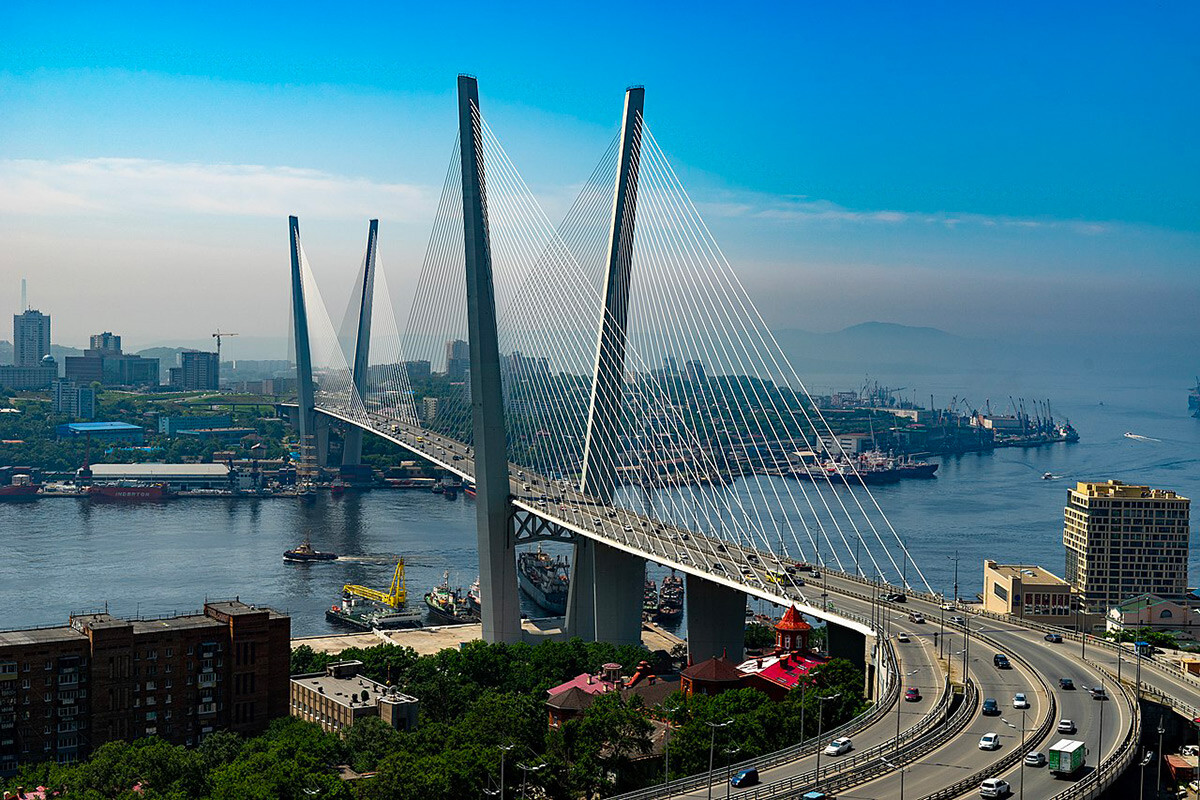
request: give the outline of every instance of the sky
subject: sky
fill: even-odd
[[[55,343],[85,347],[88,334],[108,329],[124,335],[127,348],[206,340],[217,327],[242,334],[227,346],[240,358],[276,356],[287,333],[287,215],[300,215],[305,245],[332,310],[344,309],[371,216],[380,218],[380,254],[396,297],[416,278],[456,134],[455,75],[464,71],[479,77],[483,113],[551,217],[563,212],[619,127],[624,87],[645,85],[647,123],[771,327],[829,331],[871,320],[937,327],[962,336],[1058,340],[1071,336],[1167,343],[1196,334],[1200,292],[1200,48],[1200,7],[1193,3],[692,3],[523,4],[22,3],[0,3],[0,306],[18,311],[20,278],[29,278],[29,305],[52,314]]]

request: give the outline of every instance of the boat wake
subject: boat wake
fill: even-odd
[[[1137,434],[1130,432],[1125,432],[1123,437],[1130,439],[1141,441],[1154,442],[1161,442],[1162,440]]]

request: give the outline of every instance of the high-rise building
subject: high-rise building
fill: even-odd
[[[470,367],[470,352],[468,343],[461,340],[451,340],[446,342],[445,348],[446,354],[446,373],[449,378],[455,380],[460,380],[464,378]]]
[[[121,337],[108,331],[90,336],[90,349],[96,351],[100,351],[106,354],[110,354],[117,355],[121,354]]]
[[[1081,596],[1089,611],[1103,613],[1129,597],[1147,592],[1177,600],[1187,593],[1190,500],[1173,492],[1110,480],[1106,482],[1079,482],[1075,489],[1068,490],[1063,540],[1066,550],[1065,578]]]
[[[50,354],[51,322],[50,316],[33,309],[27,309],[22,314],[14,315],[14,367],[36,367],[41,365],[43,357]]]
[[[172,388],[188,391],[195,390],[217,390],[219,386],[219,365],[217,353],[191,350],[180,353],[181,366],[170,370]]]
[[[54,412],[78,419],[89,420],[94,418],[96,413],[96,391],[89,385],[81,386],[68,379],[57,379],[52,383],[53,403]]]

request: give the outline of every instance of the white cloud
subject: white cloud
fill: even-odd
[[[850,209],[828,201],[814,199],[804,196],[776,196],[743,192],[700,204],[706,216],[748,218],[791,223],[814,222],[896,225],[909,224],[934,225],[952,229],[958,226],[1001,227],[1033,229],[1058,229],[1091,236],[1104,234],[1112,230],[1109,224],[1091,221],[1068,221],[1049,219],[1036,219],[954,212],[918,212],[886,209],[882,210]]]
[[[397,221],[424,220],[435,197],[430,187],[396,183],[385,183],[305,169],[251,165],[177,163],[142,159],[97,158],[68,161],[0,160],[0,213],[38,216],[63,215],[119,216],[171,213],[253,217],[277,217],[297,212],[328,218],[361,218],[385,215]]]

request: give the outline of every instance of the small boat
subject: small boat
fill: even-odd
[[[451,589],[448,572],[446,572],[442,583],[424,595],[424,601],[431,614],[439,620],[452,624],[466,624],[478,622],[480,618],[478,613],[473,610],[469,597],[464,594],[461,589]]]
[[[1045,472],[1042,476],[1042,480],[1053,480],[1055,476],[1049,472]]]
[[[339,479],[335,479],[330,485],[330,491],[332,496],[339,497],[345,494],[347,487],[346,483],[345,483]]]
[[[291,550],[285,551],[283,555],[283,560],[290,562],[300,562],[329,561],[336,560],[339,556],[335,553],[318,551],[313,548],[307,535],[302,544]]]

